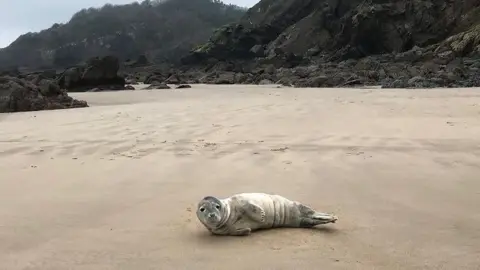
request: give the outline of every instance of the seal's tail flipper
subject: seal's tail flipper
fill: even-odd
[[[300,222],[300,227],[312,227],[318,225],[330,223],[334,223],[338,220],[337,216],[321,212],[318,212],[311,208],[302,204],[299,204],[300,214],[301,219]]]
[[[311,218],[316,224],[317,225],[331,223],[335,223],[338,219],[338,217],[334,215],[332,215],[325,213],[319,212],[315,212],[311,217]]]

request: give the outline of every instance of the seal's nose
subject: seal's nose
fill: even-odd
[[[208,217],[214,217],[214,213],[210,213],[209,212]]]

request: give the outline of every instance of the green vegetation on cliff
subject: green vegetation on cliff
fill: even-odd
[[[6,48],[0,50],[0,68],[15,67],[43,68],[48,67],[63,67],[77,64],[91,57],[113,54],[123,60],[134,59],[141,55],[146,55],[149,60],[156,62],[176,62],[179,57],[187,52],[195,46],[208,40],[214,29],[237,20],[245,13],[246,9],[237,6],[225,4],[217,0],[146,0],[141,3],[136,2],[126,5],[114,5],[108,4],[98,9],[94,8],[84,9],[74,14],[67,24],[55,24],[50,28],[37,33],[28,33],[21,36]]]

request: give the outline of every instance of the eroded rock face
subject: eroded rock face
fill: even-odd
[[[424,47],[441,42],[446,39],[442,46],[458,55],[464,56],[477,51],[479,43],[479,28],[471,28],[479,24],[480,2],[473,0],[402,0],[398,1],[388,0],[365,1],[361,0],[287,0],[283,1],[269,0],[262,0],[248,11],[244,17],[237,23],[226,26],[218,30],[207,43],[199,47],[182,60],[186,64],[202,63],[211,59],[221,60],[266,58],[283,60],[282,65],[295,62],[302,64],[298,57],[307,57],[322,56],[329,60],[343,60],[351,58],[360,58],[374,54],[397,53],[408,51],[416,46]]]
[[[248,11],[240,21],[223,27],[214,33],[210,40],[182,59],[185,68],[203,70],[204,75],[200,77],[200,82],[221,84],[242,83],[262,84],[268,82],[297,87],[353,87],[369,85],[398,88],[462,87],[480,86],[480,1],[474,0],[325,0],[262,0]]]
[[[448,38],[439,44],[435,51],[436,54],[439,55],[443,54],[451,57],[456,56],[463,56],[472,55],[480,56],[480,23],[477,25],[475,25],[467,30],[454,35]],[[480,17],[480,11],[479,14]]]
[[[125,85],[126,83],[124,78],[118,75],[119,67],[119,59],[113,56],[106,56],[101,58],[97,57],[89,59],[83,66],[73,67],[66,70],[60,77],[58,81],[60,87],[72,92],[81,91],[86,91],[90,89],[96,88],[114,90],[121,90],[125,89]]]
[[[126,66],[133,67],[139,67],[146,66],[151,64],[150,62],[144,54],[143,54],[139,56],[138,56],[136,60],[132,61],[126,61],[125,64]]]
[[[66,91],[61,89],[54,81],[38,77],[31,81],[16,77],[4,76],[0,78],[0,113],[11,112],[33,111],[75,108],[88,107],[87,102],[76,100],[69,96]]]

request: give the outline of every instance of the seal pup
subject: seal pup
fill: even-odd
[[[212,196],[207,196],[200,200],[197,206],[196,215],[200,222],[213,234],[220,235],[243,236],[250,235],[253,230],[276,228],[280,227],[301,228],[310,228],[320,224],[335,223],[338,219],[336,216],[316,211],[309,207],[299,202],[290,200],[282,196],[263,193],[240,193],[227,198],[222,199]]]

